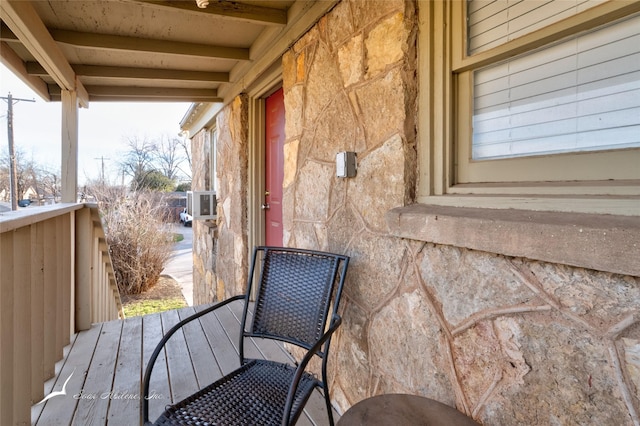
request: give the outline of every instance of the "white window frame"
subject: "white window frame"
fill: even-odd
[[[569,211],[631,215],[640,215],[640,174],[631,172],[640,162],[640,149],[627,149],[615,151],[561,154],[546,156],[478,161],[471,161],[472,71],[542,47],[548,44],[640,12],[640,2],[634,3],[610,1],[493,48],[467,56],[466,39],[466,2],[445,0],[440,2],[419,1],[420,30],[419,35],[420,108],[419,113],[419,171],[418,202],[466,207],[515,208],[538,210]],[[603,164],[615,164],[615,174],[601,172]]]
[[[217,165],[217,142],[218,136],[217,129],[215,126],[208,130],[209,140],[210,147],[209,145],[210,156],[209,160],[210,168],[210,183],[208,181],[209,189],[217,193],[218,188]]]

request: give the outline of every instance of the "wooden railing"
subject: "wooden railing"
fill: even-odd
[[[63,349],[76,331],[90,328],[91,323],[123,318],[121,301],[102,227],[96,206],[80,204],[65,204],[0,213],[0,425],[30,424],[30,406],[44,398],[44,382],[54,375],[55,363],[63,357]]]

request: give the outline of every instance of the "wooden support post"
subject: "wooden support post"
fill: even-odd
[[[61,144],[62,148],[61,181],[61,201],[64,203],[73,203],[77,202],[78,178],[77,180],[78,168],[78,108],[77,95],[75,91],[67,91],[63,90],[61,93],[62,97],[62,131]]]

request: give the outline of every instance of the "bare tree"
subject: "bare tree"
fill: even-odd
[[[10,180],[9,169],[5,165],[5,156],[4,153],[1,159],[0,157],[0,194],[4,194],[4,198],[3,201],[8,201],[10,196]]]
[[[24,150],[19,149],[15,152],[16,160],[16,178],[17,182],[16,195],[18,199],[23,199],[29,188],[33,188],[40,198],[50,196],[55,199],[60,195],[60,186],[61,184],[60,171],[49,168],[40,164],[33,159],[28,157]],[[4,192],[6,201],[9,195],[9,174],[10,160],[8,152],[5,150],[0,157],[0,193]]]
[[[179,166],[184,161],[184,157],[182,156],[180,151],[181,145],[180,139],[166,135],[162,135],[157,143],[157,151],[155,151],[155,161],[158,167],[158,171],[171,180],[175,180],[180,169]]]
[[[20,149],[15,150],[16,168],[16,182],[17,186],[16,191],[16,195],[17,199],[22,199],[29,188],[32,187],[36,191],[38,187],[38,180],[37,165],[33,159],[28,159],[27,155],[24,150]],[[10,158],[8,152],[5,151],[0,159],[0,176],[9,176],[11,164]],[[4,186],[8,187],[9,180],[7,179],[0,190],[5,189]]]
[[[191,147],[191,142],[189,138],[183,137],[184,138],[178,139],[178,143],[182,149],[187,165],[187,169],[179,168],[190,180],[192,175],[192,170]]]
[[[45,168],[40,167],[37,171],[38,175],[38,191],[41,195],[45,197],[50,196],[56,201],[61,194],[61,180],[59,171],[52,171]]]
[[[154,152],[157,150],[156,144],[146,138],[146,137],[142,139],[137,136],[132,136],[127,138],[126,142],[128,149],[121,164],[123,171],[130,176],[135,178],[135,177],[143,175],[153,169]]]
[[[167,135],[163,135],[156,139],[141,138],[137,136],[131,136],[126,139],[128,150],[124,155],[120,165],[124,174],[129,175],[132,179],[131,188],[136,189],[151,189],[172,190],[177,181],[182,181],[191,177],[191,158],[189,146],[184,140]]]

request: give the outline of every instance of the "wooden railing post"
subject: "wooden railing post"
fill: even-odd
[[[44,307],[45,303],[44,294],[45,280],[44,269],[45,243],[44,245],[45,225],[42,221],[31,225],[31,304],[30,308],[31,316],[31,334],[32,338],[31,349],[31,401],[40,401],[44,396],[44,389],[42,384],[45,379],[44,356]]]
[[[14,364],[14,354],[12,349],[14,340],[14,325],[13,321],[14,307],[13,298],[14,300],[14,265],[13,232],[8,232],[0,234],[0,252],[2,263],[0,270],[0,347],[3,347],[0,351],[0,424],[13,424],[13,401],[14,397],[12,392],[14,380],[13,374]]]
[[[91,328],[91,317],[93,270],[93,225],[91,216],[91,212],[89,208],[84,208],[76,212],[75,238],[76,250],[76,257],[75,268],[76,272],[75,293],[75,325],[76,331],[85,330]]]

